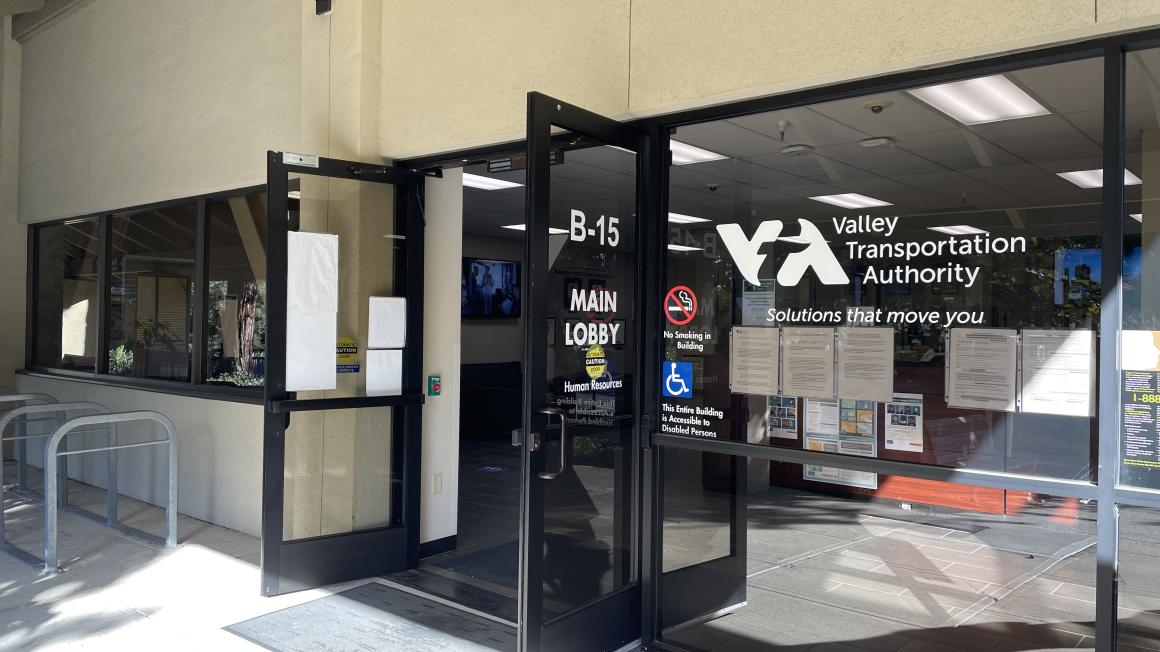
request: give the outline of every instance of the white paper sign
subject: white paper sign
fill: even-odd
[[[743,325],[763,325],[769,323],[768,312],[774,305],[776,283],[774,279],[762,280],[761,286],[755,286],[745,283],[742,292],[742,313],[741,317]]]
[[[923,437],[923,394],[898,393],[893,395],[892,400],[885,405],[885,449],[922,453],[924,448]]]
[[[731,332],[730,351],[730,390],[735,393],[767,395],[778,394],[779,329],[763,327],[734,327]]]
[[[837,329],[838,347],[838,393],[841,398],[885,402],[891,400],[893,394],[894,328],[843,327]]]
[[[1003,411],[1015,411],[1016,405],[1017,331],[1008,329],[960,329],[950,329],[950,341],[947,372],[947,405],[951,407]]]
[[[782,344],[782,392],[789,395],[821,398],[835,396],[834,351],[834,328],[804,328],[792,327],[783,329]]]
[[[366,355],[366,394],[370,396],[401,395],[402,363],[402,350],[367,350]]]
[[[406,338],[406,299],[398,297],[369,297],[368,339],[367,349],[381,349],[404,348]]]
[[[1022,330],[1022,380],[1021,409],[1025,412],[1087,417],[1094,416],[1093,367],[1095,359],[1095,336],[1092,330],[1026,330]]]
[[[287,234],[287,293],[286,391],[330,390],[336,388],[337,382],[335,355],[338,297],[338,236],[330,234],[291,232]]]

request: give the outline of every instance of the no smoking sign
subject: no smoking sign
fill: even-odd
[[[664,311],[669,322],[677,326],[687,325],[695,317],[697,310],[697,300],[693,291],[686,286],[680,285],[669,290],[664,301]]]

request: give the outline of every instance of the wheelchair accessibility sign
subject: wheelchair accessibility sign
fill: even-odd
[[[662,391],[664,397],[692,398],[693,374],[693,366],[691,362],[680,362],[664,361],[662,365]]]

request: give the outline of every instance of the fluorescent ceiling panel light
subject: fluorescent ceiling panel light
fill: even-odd
[[[670,148],[672,156],[672,164],[677,165],[683,165],[727,159],[727,156],[674,140],[670,140]]]
[[[892,205],[891,203],[856,193],[845,193],[841,194],[809,197],[809,199],[845,208],[853,209],[888,206]]]
[[[288,192],[287,197],[294,199],[301,199],[301,190],[292,190]]]
[[[986,234],[987,232],[978,228],[966,225],[957,225],[953,226],[948,226],[928,227],[930,230],[952,235],[967,235]]]
[[[707,222],[711,220],[704,218],[671,212],[667,214],[669,223],[682,224],[687,224]]]
[[[502,228],[520,231],[526,231],[526,225],[521,223],[521,224],[504,225]],[[550,227],[548,230],[550,235],[555,235],[566,234],[569,232],[565,229]]]
[[[859,144],[864,148],[871,149],[892,146],[894,141],[888,137],[873,137],[862,140]]]
[[[1102,188],[1103,184],[1103,169],[1094,169],[1092,170],[1084,170],[1056,173],[1062,178],[1082,188],[1088,189],[1095,188]],[[1141,185],[1141,179],[1125,168],[1124,173],[1124,186]]]
[[[803,244],[808,245],[813,243],[813,241],[799,235],[797,236],[779,237],[776,242],[786,242],[794,244]],[[825,240],[826,244],[830,242],[829,240]]]
[[[482,176],[468,173],[462,175],[464,186],[485,190],[495,190],[520,187],[524,184],[517,183],[495,178]]]
[[[1028,117],[1049,115],[1051,112],[1002,74],[910,90],[910,94],[965,125],[975,125]]]
[[[668,250],[676,252],[681,252],[702,251],[704,248],[691,246],[676,244],[668,244],[667,246]]]
[[[794,144],[783,147],[780,151],[781,155],[794,156],[804,154],[814,150],[811,146],[803,144]]]
[[[1130,214],[1130,217],[1138,222],[1142,222],[1142,213],[1137,213],[1133,214]]]

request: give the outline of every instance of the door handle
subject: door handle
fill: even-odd
[[[554,479],[564,472],[566,464],[567,436],[566,435],[566,420],[563,412],[560,408],[552,407],[548,407],[539,411],[543,414],[548,415],[557,415],[560,419],[560,460],[558,469],[554,472],[542,472],[537,475],[542,479],[547,480]]]

